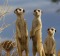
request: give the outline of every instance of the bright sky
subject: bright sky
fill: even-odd
[[[31,25],[33,17],[33,10],[37,8],[41,9],[43,12],[42,16],[43,30],[42,28],[43,41],[43,43],[46,37],[47,33],[46,29],[47,31],[47,28],[51,27],[55,27],[57,31],[55,35],[56,43],[56,49],[59,50],[60,48],[60,43],[59,45],[60,41],[60,36],[59,38],[60,34],[60,24],[59,26],[60,22],[60,13],[57,13],[56,10],[60,8],[60,2],[59,4],[57,3],[53,3],[49,0],[32,0],[34,1],[30,0],[8,0],[8,4],[10,8],[9,11],[11,12],[5,16],[5,20],[6,18],[5,22],[6,24],[11,23],[15,20],[16,20],[16,15],[14,13],[15,8],[21,7],[25,9],[26,10],[25,14],[25,18],[27,22],[28,26],[28,30],[30,31],[31,27]],[[0,40],[2,40],[2,41],[7,39],[11,39],[12,41],[13,37],[12,38],[13,34],[13,28],[15,32],[15,24],[14,24],[4,30],[0,35],[1,39]],[[29,42],[30,46],[29,44],[30,53],[32,56],[31,50],[32,52],[31,48],[32,50],[32,42],[30,39]],[[0,8],[1,8],[5,0],[0,0]],[[1,22],[3,21],[0,21],[0,24],[3,24]],[[6,9],[6,8],[4,5],[3,7]]]

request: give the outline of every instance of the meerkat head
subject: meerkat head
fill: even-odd
[[[48,34],[53,35],[56,33],[56,29],[52,27],[47,29],[48,33]]]
[[[14,13],[17,15],[21,15],[26,11],[22,8],[18,8],[16,9],[15,9]]]
[[[41,16],[42,12],[43,11],[39,9],[35,9],[33,14],[35,15],[33,16]]]

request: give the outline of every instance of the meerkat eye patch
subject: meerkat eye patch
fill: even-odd
[[[16,11],[20,9],[18,7],[15,11]]]
[[[17,11],[17,10],[18,9],[14,10]]]
[[[55,31],[56,33],[56,30]]]
[[[50,29],[53,31],[55,29]]]
[[[36,10],[33,11],[36,12]]]
[[[21,9],[18,10],[21,11]]]
[[[16,13],[16,11],[20,8],[16,8],[18,9],[15,9],[14,13]]]
[[[49,29],[48,27],[47,31],[51,30]]]
[[[24,12],[25,12],[24,8],[23,11]]]
[[[16,13],[17,9],[15,9],[14,13]]]
[[[40,12],[40,10],[37,11]]]

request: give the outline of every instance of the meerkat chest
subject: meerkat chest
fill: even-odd
[[[33,22],[32,27],[33,29],[39,25],[40,25],[40,20],[36,19],[34,19]]]
[[[47,41],[47,46],[48,50],[51,49],[54,44],[54,39],[52,38],[48,38]]]
[[[24,20],[22,19],[17,19],[17,23],[20,29],[22,30],[24,27]]]

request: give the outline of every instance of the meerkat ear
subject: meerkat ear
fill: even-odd
[[[56,33],[56,30],[55,31]]]
[[[23,13],[25,13],[25,10],[23,8]]]

